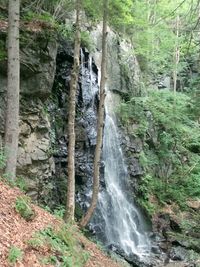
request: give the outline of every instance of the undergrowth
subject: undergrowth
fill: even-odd
[[[13,246],[12,246],[9,251],[8,254],[8,262],[13,266],[17,263],[15,262],[22,260],[23,256],[23,252],[20,248]]]
[[[39,250],[43,247],[48,247],[50,250],[50,255],[42,259],[42,262],[46,264],[58,264],[63,267],[75,267],[73,266],[79,267],[84,266],[89,257],[89,254],[83,251],[82,244],[77,241],[74,236],[75,234],[75,229],[71,226],[66,226],[66,225],[62,227],[57,231],[50,227],[49,227],[41,231],[36,233],[28,242],[28,244],[32,249]]]
[[[188,95],[177,92],[175,97],[174,93],[168,90],[151,91],[147,97],[132,97],[129,101],[122,103],[119,112],[123,125],[128,129],[133,139],[138,137],[143,140],[143,150],[140,154],[139,159],[144,171],[144,175],[140,180],[138,193],[140,203],[151,215],[157,207],[155,204],[150,202],[151,196],[155,196],[159,205],[176,202],[181,209],[187,209],[186,200],[190,198],[195,199],[200,197],[200,135],[198,119],[193,113],[194,107],[194,102]]]
[[[31,205],[31,199],[27,196],[19,196],[16,200],[15,204],[15,208],[16,212],[20,214],[24,219],[28,221],[32,220],[35,216],[35,213]]]

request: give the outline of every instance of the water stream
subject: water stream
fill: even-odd
[[[106,111],[103,144],[104,177],[101,182],[98,205],[90,225],[96,234],[97,237],[107,246],[115,246],[119,248],[127,255],[138,255],[140,258],[149,254],[151,246],[145,227],[144,220],[138,209],[134,204],[131,197],[129,195],[130,191],[127,184],[128,177],[127,168],[125,163],[123,154],[121,149],[114,109],[115,105],[113,101],[112,93],[107,90],[107,93],[105,105]],[[94,133],[96,126],[94,122],[96,111],[94,103],[98,91],[100,75],[94,72],[92,66],[92,59],[89,55],[86,60],[83,51],[81,55],[82,62],[81,66],[82,78],[82,92],[85,109],[84,121],[89,121],[87,127],[89,130],[87,134],[90,140],[90,143],[94,144],[96,137]],[[85,191],[85,199],[84,200],[79,196],[83,208],[88,208],[91,195],[92,182],[89,178]],[[89,120],[88,117],[94,118]]]
[[[104,226],[106,241],[107,245],[113,244],[118,246],[128,255],[135,254],[141,257],[147,255],[150,250],[150,243],[147,234],[144,230],[144,225],[143,220],[137,208],[131,200],[129,200],[128,191],[128,186],[127,181],[128,177],[127,168],[125,164],[123,154],[121,149],[115,117],[115,114],[113,110],[114,105],[111,92],[107,91],[107,94],[105,104],[106,111],[103,144],[103,159],[105,166],[105,173],[104,177],[105,181],[105,190],[102,190],[99,196],[99,204],[98,208],[104,222]]]

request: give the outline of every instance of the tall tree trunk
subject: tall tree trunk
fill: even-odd
[[[173,84],[174,95],[176,95],[177,85],[177,70],[180,58],[180,53],[179,42],[178,37],[179,39],[179,34],[180,20],[179,16],[177,16],[176,21],[176,44],[175,48],[174,63],[174,67],[173,76],[174,86]]]
[[[101,152],[103,137],[104,114],[104,112],[105,92],[106,76],[106,71],[107,49],[107,31],[108,9],[108,0],[104,0],[103,13],[104,11],[103,20],[102,41],[102,54],[101,71],[100,92],[100,100],[98,112],[97,131],[97,142],[95,150],[94,165],[93,186],[93,191],[90,206],[84,217],[81,219],[80,224],[81,227],[85,227],[89,221],[96,207],[98,199],[99,187],[100,164]]]
[[[19,29],[20,7],[20,0],[9,0],[9,16],[8,39],[8,64],[7,101],[6,119],[5,132],[5,147],[6,155],[7,159],[5,172],[8,174],[10,178],[15,179],[16,175],[17,155],[18,145],[19,123],[19,99],[20,77],[20,70],[19,47]]]
[[[81,40],[80,33],[80,16],[81,4],[81,0],[77,0],[76,3],[76,31],[75,35],[74,56],[74,60],[73,67],[71,75],[70,88],[69,113],[68,120],[68,174],[67,191],[66,208],[66,212],[64,217],[65,221],[70,222],[74,221],[75,199],[75,123],[76,95],[77,84],[78,80],[79,74],[80,59],[79,61],[80,49],[80,44]]]

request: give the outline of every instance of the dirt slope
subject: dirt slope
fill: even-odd
[[[32,237],[34,233],[47,227],[51,225],[59,227],[59,225],[63,223],[57,219],[52,215],[44,210],[34,205],[34,209],[36,213],[36,217],[31,221],[28,222],[21,217],[14,209],[16,198],[22,194],[19,189],[15,188],[11,188],[0,181],[0,267],[10,267],[8,260],[8,254],[9,250],[12,246],[16,246],[22,250],[24,254],[22,262],[18,262],[13,266],[18,267],[34,267],[47,266],[49,267],[53,265],[43,265],[39,259],[47,253],[48,255],[48,251],[43,250],[39,251],[34,250],[28,246],[27,241]],[[119,267],[122,266],[114,262],[106,256],[98,249],[96,245],[88,240],[83,236],[79,236],[80,241],[84,246],[85,250],[89,252],[90,257],[85,266],[86,267]]]

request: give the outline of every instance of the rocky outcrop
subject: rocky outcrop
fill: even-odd
[[[70,72],[73,60],[73,53],[71,41],[56,40],[55,36],[46,36],[46,34],[41,32],[31,33],[24,31],[21,46],[21,84],[20,88],[21,92],[20,113],[20,138],[18,156],[18,176],[22,176],[27,179],[28,190],[29,194],[35,199],[53,205],[64,203],[66,187],[67,167],[66,163],[67,153],[67,113]],[[76,174],[77,190],[83,189],[86,183],[92,176],[92,170],[93,156],[96,134],[96,113],[98,102],[98,85],[100,78],[101,46],[101,24],[89,31],[95,48],[91,54],[86,50],[82,50],[82,64],[77,95],[76,142]],[[138,88],[139,67],[134,56],[130,56],[129,52],[131,48],[129,44],[118,37],[119,36],[109,29],[108,40],[108,85],[109,89],[118,94],[123,96]],[[2,144],[4,128],[5,106],[6,76],[6,63],[3,59],[0,63],[1,72],[0,77],[1,82],[0,89],[0,117],[1,121],[0,130],[0,143]],[[132,171],[136,172],[136,166],[131,166]],[[94,91],[91,93],[91,84]],[[57,54],[58,42],[59,44],[59,49]],[[92,82],[90,78],[92,72]]]
[[[136,56],[132,53],[133,49],[132,45],[127,41],[119,37],[119,35],[109,28],[108,31],[108,45],[107,43],[108,51],[108,57],[107,64],[108,62],[107,71],[107,86],[110,90],[115,92],[122,96],[126,96],[127,94],[136,95],[140,95],[140,68]],[[101,25],[99,25],[93,30],[92,30],[90,34],[94,43],[96,48],[95,52],[92,52],[92,55],[97,66],[100,70],[101,54]]]
[[[44,195],[49,195],[48,181],[55,171],[54,161],[51,152],[51,128],[49,116],[46,109],[46,102],[51,94],[55,75],[57,48],[57,42],[51,38],[40,33],[23,33],[25,34],[22,39],[26,37],[26,44],[22,43],[20,52],[21,56],[20,69],[21,67],[20,92],[20,128],[19,145],[18,158],[17,175],[23,177],[27,180],[27,187],[29,193],[35,200],[39,200]],[[0,140],[3,141],[5,110],[5,96],[7,79],[6,74],[6,63],[3,59],[0,63],[0,68],[2,71],[0,77],[1,82],[0,89],[0,117],[1,121],[0,132]]]
[[[71,66],[73,61],[73,47],[71,41],[57,40],[53,32],[48,36],[46,32],[40,30],[32,32],[30,27],[22,30],[21,47],[21,76],[20,133],[20,139],[18,157],[18,175],[26,177],[28,184],[28,190],[30,195],[35,199],[44,201],[46,204],[51,199],[52,203],[63,203],[65,197],[67,170],[66,160],[67,156],[67,118],[68,96]],[[88,31],[92,40],[94,49],[89,53],[86,49],[82,51],[82,62],[77,95],[76,141],[76,174],[77,190],[84,187],[88,179],[92,178],[92,165],[96,134],[96,112],[98,104],[98,84],[100,80],[101,45],[101,39],[102,25],[92,27],[84,16],[84,30]],[[132,47],[128,42],[122,39],[113,31],[109,28],[108,37],[108,79],[107,86],[117,95],[121,97],[125,97],[129,94],[138,94],[140,70],[135,56],[131,53]],[[0,89],[0,118],[2,122],[0,126],[0,145],[3,139],[5,108],[6,74],[6,61],[0,61],[0,67],[1,71],[0,78],[1,82]],[[137,158],[130,158],[130,171],[136,175],[141,172],[138,166]],[[126,149],[129,149],[130,142],[127,141]],[[67,23],[72,23],[73,19],[71,17]],[[94,89],[91,93],[91,84]],[[90,78],[92,72],[92,82]],[[5,38],[5,32],[2,33]],[[58,45],[59,49],[57,54]]]

